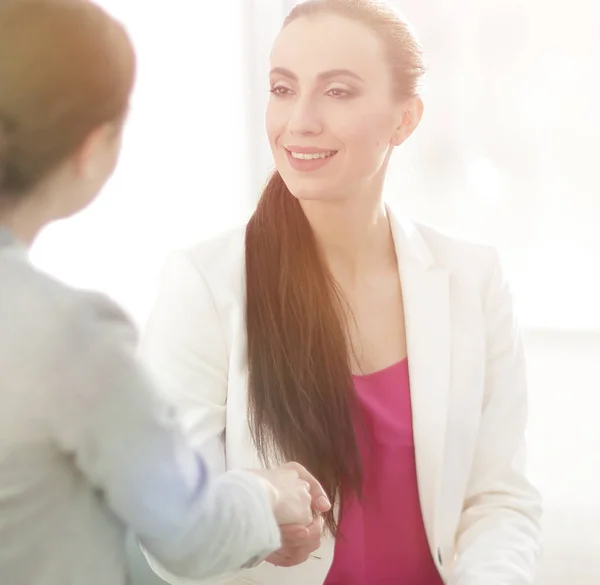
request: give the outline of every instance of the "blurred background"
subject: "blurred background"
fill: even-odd
[[[403,212],[458,236],[497,245],[509,271],[526,340],[531,394],[530,468],[545,497],[545,556],[539,585],[598,585],[600,581],[600,239],[600,8],[597,0],[571,0],[567,5],[539,0],[397,0],[397,4],[416,28],[425,50],[429,71],[425,93],[426,113],[419,131],[395,154],[386,194]],[[286,13],[296,2],[281,0],[239,0],[194,2],[190,0],[98,0],[126,23],[138,52],[139,74],[120,167],[101,197],[86,213],[49,228],[34,248],[33,258],[40,266],[75,285],[103,290],[126,307],[142,327],[155,294],[158,273],[167,250],[211,236],[246,220],[272,164],[263,129],[263,115],[268,93],[267,71],[270,45]],[[135,560],[137,585],[156,583],[137,556]]]

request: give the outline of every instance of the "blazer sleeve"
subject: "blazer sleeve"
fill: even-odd
[[[456,559],[450,576],[449,585],[530,585],[534,584],[540,547],[540,528],[541,508],[539,495],[526,476],[526,453],[525,436],[527,417],[526,375],[522,342],[513,311],[513,303],[497,254],[492,252],[487,290],[483,300],[486,352],[485,383],[483,409],[475,455],[458,533]]]
[[[279,546],[279,530],[273,516],[269,493],[262,481],[248,472],[234,472],[215,477],[207,476],[201,455],[190,448],[170,408],[157,393],[155,381],[136,354],[136,331],[118,307],[100,295],[82,295],[80,302],[76,300],[70,322],[63,325],[69,332],[53,351],[54,361],[48,370],[56,391],[48,392],[47,417],[53,439],[63,453],[69,454],[77,467],[115,514],[172,574],[201,579],[239,569],[256,557],[265,557]]]

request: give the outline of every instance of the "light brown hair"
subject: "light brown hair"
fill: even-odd
[[[263,460],[295,460],[304,465],[321,483],[334,504],[342,492],[361,495],[362,468],[354,424],[358,414],[350,362],[351,350],[347,333],[347,313],[342,295],[319,250],[313,233],[298,201],[290,192],[279,173],[275,172],[268,181],[246,231],[246,318],[249,371],[249,418],[254,439]],[[298,18],[334,14],[362,23],[376,33],[384,44],[393,81],[394,96],[400,99],[417,95],[424,68],[420,46],[407,23],[388,5],[369,0],[310,0],[296,6],[285,20],[284,27]],[[337,533],[337,523],[331,511],[326,517],[326,524],[333,534]]]
[[[11,203],[27,193],[50,172],[75,152],[94,129],[111,122],[119,124],[126,115],[135,75],[135,58],[132,46],[123,27],[94,3],[84,0],[5,0],[0,5],[0,203]]]

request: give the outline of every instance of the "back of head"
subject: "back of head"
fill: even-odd
[[[86,0],[4,0],[0,5],[0,203],[11,203],[29,191],[77,150],[94,129],[111,122],[119,123],[126,115],[135,74],[135,59],[133,50],[124,28],[95,4]]]

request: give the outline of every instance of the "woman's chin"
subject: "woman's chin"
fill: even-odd
[[[335,196],[336,189],[330,182],[315,178],[298,180],[297,178],[291,178],[283,177],[284,181],[290,192],[294,197],[300,201],[332,201],[337,199]]]

